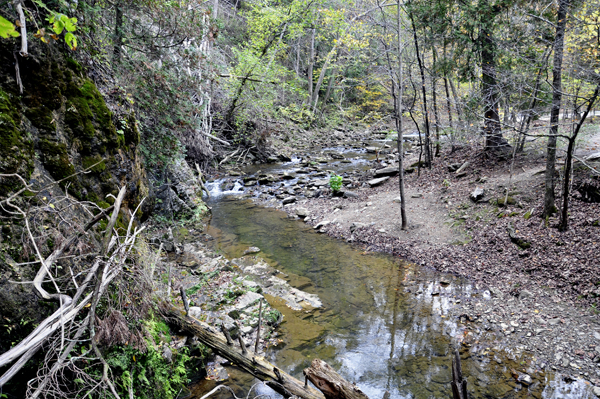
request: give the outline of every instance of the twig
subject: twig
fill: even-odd
[[[211,135],[207,133],[200,131],[196,131],[203,135],[207,137],[217,141],[225,145],[230,146],[232,145],[230,143],[226,141]]]
[[[254,349],[255,354],[258,354],[260,338],[261,321],[262,315],[262,298],[259,303],[259,316],[257,330],[257,334],[255,346],[255,351]]]

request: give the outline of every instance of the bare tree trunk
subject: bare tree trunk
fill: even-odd
[[[413,36],[415,47],[416,55],[421,76],[421,85],[423,100],[423,106],[425,129],[425,161],[428,168],[431,168],[431,163],[432,161],[430,147],[430,132],[429,117],[427,103],[426,87],[425,74],[424,68],[423,61],[420,55],[418,40],[416,32],[416,28],[413,16],[411,12],[409,12],[413,32]]]
[[[545,218],[556,212],[555,199],[555,172],[556,150],[560,109],[562,97],[562,69],[564,36],[567,16],[570,0],[560,0],[559,8],[557,18],[556,33],[554,45],[553,76],[553,97],[550,122],[550,130],[547,145],[547,156],[545,182],[545,188],[544,205],[542,217]]]
[[[121,59],[121,48],[123,40],[123,10],[122,5],[120,0],[115,3],[115,21],[113,51],[113,68],[117,68],[120,63]]]
[[[401,217],[401,229],[406,231],[408,222],[406,214],[406,199],[404,187],[404,179],[403,158],[404,154],[403,143],[402,119],[403,109],[402,101],[403,95],[403,62],[402,58],[403,54],[404,46],[402,34],[401,13],[401,0],[398,0],[397,19],[398,64],[397,93],[395,104],[397,135],[398,162],[399,174],[399,182]]]
[[[529,130],[530,124],[533,117],[533,113],[538,99],[538,95],[541,83],[541,79],[543,71],[547,69],[547,62],[552,50],[552,45],[547,50],[547,51],[543,59],[542,65],[539,69],[537,75],[531,102],[529,109],[526,111],[526,115],[523,120],[521,126],[519,130],[521,135],[517,150],[517,152],[522,152],[524,148],[525,141],[527,133]]]
[[[575,144],[575,141],[582,126],[600,93],[600,84],[598,84],[593,95],[589,101],[587,108],[581,117],[574,131],[569,140],[565,165],[563,185],[563,203],[561,215],[561,220],[559,226],[559,230],[566,231],[568,228],[569,190],[572,167],[572,161]]]
[[[308,104],[310,109],[313,99],[313,88],[314,90],[313,81],[314,57],[315,57],[314,50],[315,36],[317,28],[313,27],[311,33],[310,45],[309,50],[309,59],[307,71],[308,95]]]
[[[440,123],[437,102],[437,94],[436,90],[437,78],[436,76],[432,74],[431,78],[433,106],[435,126],[435,136],[436,140],[435,151],[434,157],[438,157],[440,153],[440,142],[439,127]],[[435,66],[437,59],[436,52],[434,47],[432,46],[433,61]]]
[[[499,150],[503,148],[510,147],[507,141],[503,138],[498,109],[498,84],[496,76],[496,65],[495,46],[489,26],[486,21],[481,27],[481,45],[482,49],[481,53],[482,83],[484,103],[484,118],[485,146],[486,150]]]

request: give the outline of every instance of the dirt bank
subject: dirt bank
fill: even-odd
[[[430,170],[423,169],[420,176],[415,172],[406,176],[409,229],[402,232],[400,225],[397,179],[391,178],[380,186],[372,188],[367,185],[352,191],[355,195],[349,199],[324,194],[318,198],[305,198],[281,207],[290,214],[309,213],[304,220],[326,234],[361,245],[368,250],[388,252],[424,266],[468,277],[475,285],[477,293],[458,302],[452,315],[468,326],[473,334],[464,339],[466,345],[481,341],[533,354],[532,367],[540,369],[550,368],[571,377],[581,377],[600,387],[600,323],[596,309],[600,292],[600,249],[599,205],[580,201],[578,193],[573,194],[569,231],[559,232],[556,228],[558,219],[541,220],[539,216],[543,186],[543,159],[535,155],[518,159],[514,163],[487,157],[470,147],[436,158],[435,166]],[[476,203],[468,197],[478,187],[484,190],[484,198]],[[454,170],[468,160],[469,164],[458,174]]]

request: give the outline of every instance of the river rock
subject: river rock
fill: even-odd
[[[243,255],[253,254],[257,253],[261,251],[260,248],[252,246],[248,248],[243,252]]]
[[[375,153],[379,152],[380,148],[378,147],[368,146],[370,147],[366,147],[365,149],[367,153]]]
[[[354,232],[356,229],[365,227],[368,225],[364,223],[354,222],[353,222],[350,227],[350,232]]]
[[[301,218],[306,218],[310,213],[308,209],[301,207],[296,209],[296,215]]]
[[[242,310],[250,306],[256,302],[257,301],[263,298],[263,296],[257,293],[250,291],[248,292],[247,292],[236,300],[235,309],[240,310]]]
[[[477,202],[484,198],[485,193],[484,189],[481,187],[476,187],[474,191],[470,194],[470,198],[473,202]]]
[[[385,177],[377,178],[370,180],[367,182],[371,187],[375,187],[380,185],[382,184],[389,179],[389,175]]]
[[[522,299],[529,298],[533,297],[533,293],[525,289],[524,289],[520,291],[519,295],[519,299]]]
[[[285,171],[287,172],[283,172],[282,177],[282,178],[287,180],[291,180],[295,178],[297,178],[296,177],[295,173]]]
[[[337,153],[336,153],[331,153],[329,154],[332,159],[337,159],[342,160],[346,158],[341,154]]]
[[[285,198],[282,200],[282,204],[285,205],[290,204],[296,202],[296,197],[292,196]]]
[[[592,388],[592,392],[595,396],[600,398],[600,387],[596,386]]]
[[[381,169],[375,171],[375,177],[390,176],[396,175],[398,172],[398,168],[393,166],[389,166],[391,167],[388,167]]]
[[[312,182],[312,185],[316,187],[320,187],[325,186],[329,184],[329,179],[319,179]]]
[[[526,386],[527,386],[531,385],[533,382],[533,380],[531,376],[527,374],[520,374],[518,377],[517,381]]]
[[[600,161],[600,152],[598,152],[587,156],[584,159],[587,161]]]
[[[196,306],[191,306],[193,307],[189,307],[189,316],[197,319],[201,319],[200,318],[202,314],[202,310],[201,308]]]
[[[162,354],[163,359],[169,363],[173,362],[172,361],[173,354],[171,350],[168,346],[165,346],[165,347]]]
[[[328,221],[322,221],[318,223],[314,226],[315,231],[321,228],[326,226],[332,222]]]
[[[343,197],[346,198],[358,198],[359,196],[360,195],[351,191],[343,191]]]

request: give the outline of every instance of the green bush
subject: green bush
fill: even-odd
[[[341,189],[342,185],[342,177],[338,175],[332,175],[331,177],[330,175],[329,184],[330,188],[335,192],[337,192]]]

